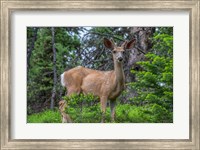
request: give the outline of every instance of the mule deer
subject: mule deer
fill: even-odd
[[[62,118],[61,116],[62,122],[63,123],[72,123],[72,121],[69,115],[65,113],[66,103],[64,100],[61,100],[59,103],[59,108]]]
[[[81,93],[86,94],[91,93],[96,96],[100,98],[101,109],[102,113],[102,118],[101,122],[104,122],[106,109],[107,102],[108,98],[110,100],[111,118],[112,122],[114,121],[115,113],[115,107],[116,99],[120,94],[125,87],[125,80],[123,68],[123,54],[126,49],[130,49],[134,47],[135,39],[129,41],[129,42],[125,41],[120,47],[117,47],[113,41],[106,38],[104,38],[104,43],[105,47],[111,50],[112,50],[113,59],[114,63],[114,70],[110,71],[101,71],[89,69],[81,66],[76,67],[69,70],[65,72],[61,75],[61,84],[65,87],[67,88],[67,96],[69,96],[74,93],[79,94]]]

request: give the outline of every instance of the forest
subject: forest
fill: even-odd
[[[67,103],[66,113],[69,114],[74,123],[100,123],[101,119],[101,112],[99,98],[91,94],[86,95],[80,94],[74,94],[69,97],[65,96],[67,92],[65,88],[61,86],[61,81],[60,76],[63,72],[75,67],[80,66],[102,71],[106,71],[113,70],[114,66],[112,56],[112,52],[105,47],[103,41],[104,38],[111,39],[118,45],[120,45],[127,40],[135,39],[136,41],[133,48],[125,51],[124,55],[123,68],[125,76],[125,89],[117,99],[116,103],[115,118],[115,123],[173,123],[173,27],[27,27],[27,123],[61,123],[61,117],[58,106],[60,100],[65,100]],[[106,112],[106,123],[111,123],[109,104],[108,100]]]

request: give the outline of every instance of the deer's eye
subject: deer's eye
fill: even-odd
[[[116,52],[117,51],[113,51],[114,55]]]

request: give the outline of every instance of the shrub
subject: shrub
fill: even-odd
[[[98,97],[95,96],[91,94],[86,95],[82,94],[78,95],[76,94],[74,94],[69,97],[66,96],[62,98],[67,102],[67,106],[65,110],[66,113],[69,114],[74,123],[99,123],[101,120],[101,112],[100,105]],[[109,110],[107,110],[106,117],[106,122],[110,121],[109,114]]]

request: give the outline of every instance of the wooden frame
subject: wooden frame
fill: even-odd
[[[1,48],[0,55],[1,71],[0,75],[1,97],[1,149],[72,149],[196,149],[194,150],[200,149],[200,96],[199,78],[200,76],[199,72],[200,64],[200,29],[199,31],[200,23],[200,0],[186,1],[183,0],[175,1],[126,1],[121,0],[117,1],[104,1],[106,0],[98,1],[78,1],[74,0],[70,1],[60,1],[46,0],[40,1],[34,0],[30,1],[16,0],[8,1],[10,0],[3,0],[1,3]],[[52,11],[57,10],[69,10],[74,10],[144,10],[142,11],[151,10],[171,10],[175,11],[180,10],[186,10],[190,12],[190,62],[189,60],[190,82],[190,138],[187,140],[147,140],[149,139],[141,140],[72,140],[28,140],[30,139],[22,140],[13,140],[10,136],[10,107],[11,91],[12,87],[10,83],[11,66],[10,59],[10,19],[11,13],[17,10],[48,10]]]

